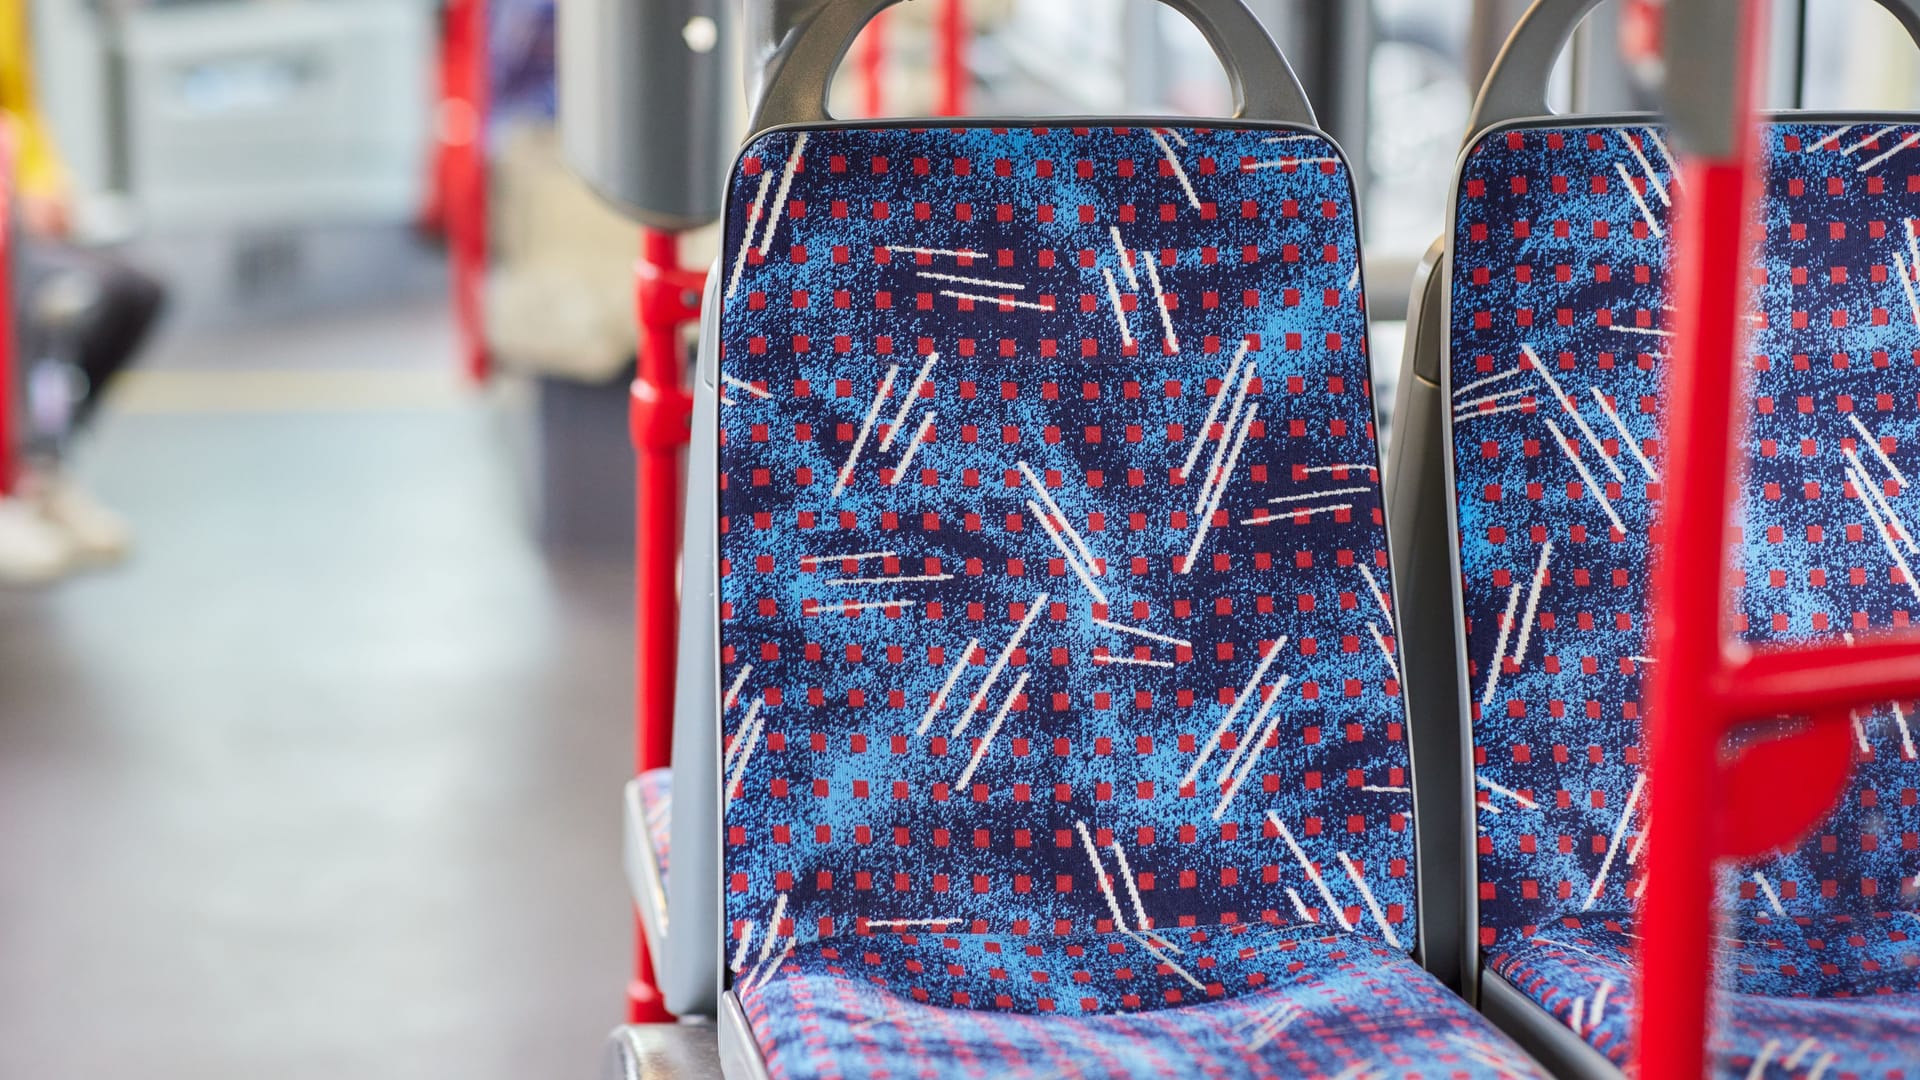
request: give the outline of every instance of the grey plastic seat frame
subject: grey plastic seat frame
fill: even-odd
[[[1449,410],[1451,241],[1458,210],[1458,183],[1448,197],[1446,233],[1432,245],[1415,273],[1384,487],[1406,666],[1406,691],[1412,716],[1410,739],[1417,774],[1416,814],[1421,834],[1422,918],[1436,923],[1428,965],[1558,1076],[1619,1080],[1622,1071],[1502,977],[1484,970],[1479,943],[1476,800],[1465,637],[1459,632],[1465,621]],[[1553,69],[1582,21],[1604,0],[1536,0],[1516,24],[1476,98],[1460,158],[1495,130],[1570,124],[1643,124],[1660,120],[1647,113],[1555,115],[1546,99]],[[1920,46],[1920,0],[1876,0],[1908,33]],[[1687,103],[1692,72],[1670,67],[1668,97]],[[1711,0],[1730,21],[1738,0]],[[1802,112],[1795,118],[1820,119],[1829,114]],[[1848,111],[1849,120],[1873,115]]]

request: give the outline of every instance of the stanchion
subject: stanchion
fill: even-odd
[[[486,0],[451,0],[447,7],[442,56],[442,96],[437,114],[440,192],[437,210],[448,240],[452,297],[462,369],[474,382],[484,382],[492,372],[485,334],[484,293],[488,240],[486,119],[489,95]]]
[[[1920,642],[1910,636],[1846,645],[1746,650],[1729,647],[1729,540],[1744,458],[1745,356],[1762,174],[1755,104],[1764,58],[1764,0],[1682,0],[1666,8],[1670,107],[1683,180],[1677,187],[1671,296],[1673,348],[1667,379],[1665,482],[1657,513],[1652,580],[1653,654],[1647,689],[1648,843],[1640,917],[1637,1074],[1643,1080],[1696,1080],[1706,1072],[1714,978],[1718,866],[1789,847],[1833,809],[1852,771],[1850,709],[1920,693]],[[1734,728],[1782,716],[1806,717],[1804,725],[1764,731],[1737,749],[1728,744]],[[1737,41],[1726,47],[1730,23]]]
[[[855,65],[862,116],[879,117],[883,113],[885,105],[885,81],[887,56],[886,19],[884,15],[873,18],[858,39]]]
[[[686,330],[699,319],[703,274],[681,267],[678,233],[651,227],[641,229],[641,251],[636,270],[637,365],[630,398],[630,436],[636,455],[636,775],[671,765],[678,624],[678,573],[681,514],[682,452],[688,443],[692,402],[684,380],[687,367],[683,346]],[[645,935],[636,922],[636,973],[628,991],[630,1023],[670,1021],[655,983]]]
[[[11,125],[0,121],[0,498],[14,494],[20,471],[21,434],[17,427],[20,410],[21,373],[17,361],[13,268],[16,257],[16,209],[13,196],[15,141]]]
[[[938,21],[936,44],[941,81],[936,112],[940,116],[956,117],[966,115],[969,74],[966,64],[968,29],[965,0],[942,0]]]

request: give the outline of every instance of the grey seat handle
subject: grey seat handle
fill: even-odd
[[[834,74],[862,28],[878,14],[901,0],[816,0],[811,9],[794,13],[791,20],[782,20],[784,33],[766,62],[764,79],[750,127],[750,139],[783,124],[829,124],[828,95]],[[1315,116],[1296,75],[1258,18],[1239,0],[1160,0],[1193,21],[1225,69],[1235,104],[1234,118],[1316,126]],[[775,8],[791,6],[792,0],[773,0]]]
[[[1553,115],[1546,99],[1552,71],[1580,23],[1603,0],[1536,0],[1521,17],[1494,62],[1474,104],[1468,130],[1467,145],[1475,143],[1492,127],[1509,121]],[[1912,38],[1920,46],[1920,0],[1874,0],[1897,19]]]

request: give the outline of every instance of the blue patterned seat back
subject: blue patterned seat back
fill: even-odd
[[[1413,840],[1351,175],[1323,136],[1295,129],[885,128],[773,131],[745,149],[733,178],[724,254],[721,564],[725,900],[733,970],[829,936],[923,928],[1038,937],[1236,923],[1335,923],[1409,949],[1413,943]]]
[[[1658,129],[1642,126],[1537,126],[1491,132],[1465,155],[1452,242],[1449,395],[1479,807],[1480,944],[1507,946],[1546,927],[1621,924],[1632,905],[1643,825],[1640,691],[1647,662],[1648,538],[1664,458],[1658,441],[1663,370],[1668,358],[1664,305],[1674,167]],[[1738,634],[1751,643],[1825,640],[1905,629],[1920,606],[1920,488],[1920,300],[1914,278],[1920,259],[1920,125],[1779,123],[1766,130],[1769,173],[1747,408],[1749,456],[1738,562]],[[1731,900],[1739,917],[1780,925],[1915,909],[1920,855],[1920,782],[1911,702],[1890,703],[1858,719],[1855,779],[1840,807],[1799,849],[1741,874]],[[1794,993],[1843,992],[1864,970],[1781,964],[1779,952],[1741,985],[1780,982]],[[1909,943],[1920,922],[1898,917],[1869,932]],[[1911,969],[1896,978],[1915,990]]]

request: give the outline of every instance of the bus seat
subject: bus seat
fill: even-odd
[[[1179,1],[1220,53],[1256,118],[1175,126],[1118,121],[832,124],[811,100],[785,108],[783,78],[810,100],[875,2],[826,6],[773,71],[728,198],[719,338],[723,402],[714,431],[695,430],[695,453],[718,453],[718,679],[726,993],[720,1005],[722,1056],[730,1076],[957,1074],[1158,1076],[1200,1066],[1228,1074],[1543,1076],[1517,1048],[1421,967],[1412,795],[1367,356],[1364,294],[1351,175],[1267,37],[1240,3]]]
[[[1646,665],[1648,539],[1662,464],[1658,435],[1665,342],[1663,292],[1674,177],[1662,130],[1646,121],[1567,118],[1495,125],[1463,155],[1447,265],[1451,317],[1420,331],[1445,337],[1444,393],[1464,649],[1458,697],[1471,725],[1478,835],[1477,946],[1489,972],[1618,1066],[1630,1055],[1634,903],[1643,819],[1639,687]],[[1920,190],[1920,124],[1781,118],[1766,129],[1770,174],[1751,380],[1751,463],[1745,487],[1738,636],[1754,644],[1868,634],[1907,625],[1920,600],[1908,571],[1905,497],[1920,425],[1920,304],[1913,301]],[[1920,888],[1912,859],[1920,827],[1911,702],[1893,702],[1858,721],[1855,780],[1833,817],[1795,851],[1727,876],[1716,1063],[1722,1076],[1879,1075],[1920,1064]]]

